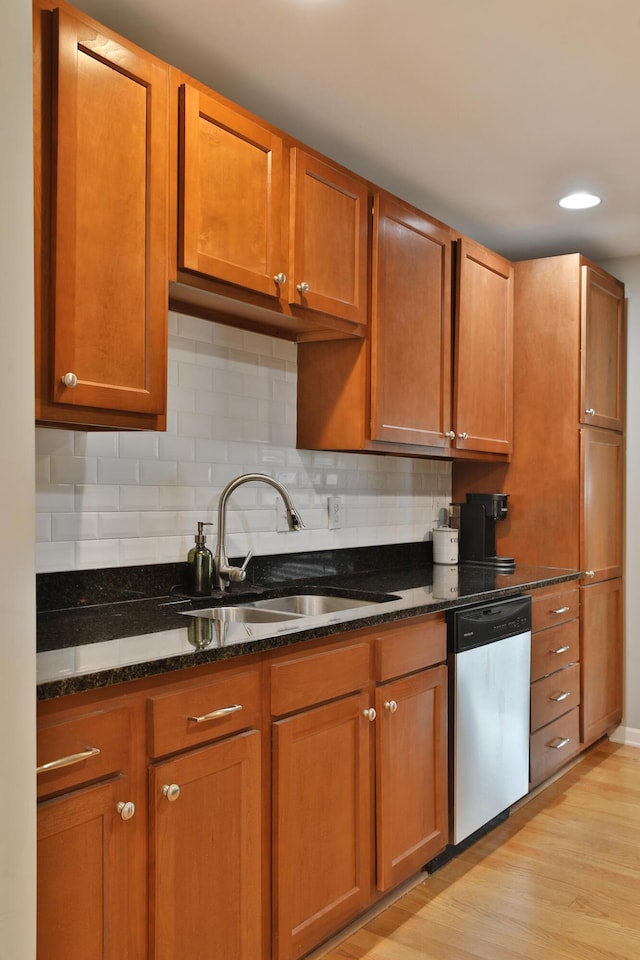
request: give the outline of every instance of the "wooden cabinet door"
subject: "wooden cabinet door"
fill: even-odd
[[[135,814],[131,820],[123,821],[117,810],[117,803],[129,801],[127,778],[114,781],[72,792],[40,803],[38,809],[37,960],[121,960],[125,957],[135,960],[146,960],[146,942],[144,916],[134,916],[138,881],[132,866],[135,846],[145,842],[144,829],[140,837]]]
[[[378,687],[376,691],[376,805],[377,835],[377,885],[379,890],[386,891],[416,872],[446,847],[448,837],[447,667],[439,666]]]
[[[579,420],[586,424],[622,431],[622,422],[624,378],[623,365],[624,335],[624,286],[612,277],[601,274],[587,265],[581,266],[581,379]]]
[[[428,217],[388,196],[378,194],[374,199],[372,294],[372,318],[371,439],[443,447],[449,443],[444,434],[451,429],[451,326],[450,303],[451,266],[451,239],[449,230]]]
[[[580,432],[580,457],[581,479],[580,520],[580,569],[590,571],[592,579],[605,580],[620,576],[622,572],[623,450],[623,439],[621,434],[593,427],[581,427]]]
[[[263,956],[262,892],[262,824],[261,737],[258,731],[250,731],[180,756],[151,768],[150,781],[152,873],[151,878],[152,957],[156,960],[231,958],[235,960],[257,960]],[[170,798],[176,793],[175,784],[180,791],[174,802]]]
[[[181,101],[180,134],[181,177],[179,201],[179,267],[275,297],[288,295],[286,281],[281,285],[273,278],[287,271],[286,234],[285,151],[282,139],[266,127],[187,84],[180,87]]]
[[[581,740],[586,744],[593,742],[622,720],[622,652],[623,648],[622,603],[622,579],[612,579],[580,588],[581,600],[580,637],[581,645]]]
[[[291,150],[291,259],[289,296],[292,304],[361,324],[367,323],[367,272],[368,188],[366,182],[348,174],[329,163],[308,154],[298,147]]]
[[[302,956],[337,931],[367,906],[371,882],[371,806],[369,754],[372,723],[362,713],[369,706],[367,694],[357,694],[276,722],[273,726],[273,879],[274,960],[291,960]]]
[[[52,310],[47,344],[39,344],[39,364],[50,365],[48,402],[104,410],[159,414],[165,411],[168,289],[167,258],[167,202],[168,178],[167,67],[137,50],[73,17],[63,10],[54,11],[57,30],[53,99],[53,233],[51,254]],[[62,378],[71,372],[77,384],[64,385]],[[52,418],[37,410],[42,419]]]
[[[510,262],[464,237],[458,243],[454,381],[454,425],[457,449],[471,451],[510,454],[512,450],[513,394],[513,267]]]

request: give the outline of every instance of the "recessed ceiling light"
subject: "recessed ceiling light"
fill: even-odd
[[[558,202],[561,207],[568,209],[585,209],[596,206],[601,202],[601,198],[593,194],[585,192],[575,192],[560,199]]]

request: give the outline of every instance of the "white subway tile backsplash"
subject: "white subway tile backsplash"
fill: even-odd
[[[226,484],[244,472],[259,472],[274,476],[288,487],[307,525],[300,533],[277,532],[276,490],[263,484],[245,484],[231,494],[228,513],[229,553],[241,557],[250,549],[260,554],[350,547],[429,539],[432,527],[449,506],[452,465],[444,462],[349,453],[296,450],[296,344],[172,313],[169,317],[169,404],[166,433],[106,432],[89,433],[39,428],[36,433],[37,515],[37,570],[48,571],[184,560],[192,544],[198,520],[215,521],[219,495]],[[339,495],[343,502],[343,526],[337,530],[327,530],[327,495]],[[209,528],[210,543],[215,544],[214,528]]]

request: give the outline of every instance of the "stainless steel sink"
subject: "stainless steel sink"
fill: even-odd
[[[256,601],[248,605],[258,610],[287,612],[299,616],[316,616],[353,609],[364,606],[368,606],[378,601],[372,600],[365,600],[324,595],[303,594]]]
[[[294,619],[302,615],[280,610],[259,609],[251,605],[239,605],[237,606],[223,606],[186,611],[182,611],[184,615],[226,622],[253,623],[271,623]]]

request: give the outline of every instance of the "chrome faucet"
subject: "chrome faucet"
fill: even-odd
[[[302,520],[294,505],[286,488],[278,481],[266,475],[258,473],[250,473],[240,476],[231,481],[221,493],[218,505],[218,520],[217,543],[214,564],[219,587],[223,591],[230,581],[241,582],[245,579],[247,566],[254,552],[249,551],[241,567],[229,566],[226,550],[226,508],[228,497],[236,488],[245,483],[256,481],[263,482],[275,488],[282,498],[286,508],[288,525],[290,530],[299,530],[304,527]]]

